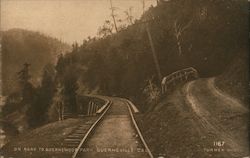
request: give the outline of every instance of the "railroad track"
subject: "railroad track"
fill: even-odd
[[[150,150],[144,138],[143,137],[141,132],[137,124],[133,115],[133,113],[131,109],[131,105],[132,107],[136,107],[131,103],[133,102],[127,101],[127,104],[131,118],[135,128],[136,128],[136,130],[139,136],[141,141],[142,141],[143,145],[145,148],[150,158],[153,158],[153,155]]]
[[[78,127],[75,131],[64,139],[64,143],[67,147],[72,148],[77,148],[79,144],[82,140],[82,139],[91,127],[91,125],[93,125],[97,119],[95,118],[97,117],[87,117],[89,118],[85,118],[86,122]]]
[[[97,125],[101,120],[109,108],[111,104],[112,104],[110,100],[105,99],[101,97],[97,97],[99,98],[105,100],[106,103],[96,113],[101,115],[98,117],[94,116],[90,116],[86,118],[85,117],[86,122],[78,127],[75,131],[64,139],[64,143],[68,148],[72,148],[76,150],[75,151],[71,158],[75,158],[77,154],[80,150],[80,148],[87,138],[91,133]],[[96,97],[98,96],[94,96]]]
[[[91,151],[92,153],[85,152],[86,149],[92,149],[91,142],[92,145],[101,147],[101,149],[112,146],[115,142],[119,147],[119,141],[123,144],[123,140],[127,140],[131,141],[133,148],[136,146],[145,149],[144,153],[138,153],[134,151],[129,154],[132,154],[132,157],[144,158],[148,157],[149,158],[153,158],[153,156],[145,141],[137,124],[134,117],[133,112],[138,112],[135,106],[128,100],[120,98],[106,99],[108,103],[103,113],[100,115],[98,119],[94,121],[90,119],[89,124],[92,124],[91,127],[87,127],[84,125],[79,127],[74,134],[70,135],[70,136],[64,140],[68,141],[69,146],[77,148],[76,149],[71,158],[94,157],[98,158],[100,157],[105,158],[106,152],[102,153],[98,153],[98,151]],[[127,128],[122,126],[128,126],[131,132],[121,134],[121,132],[116,132],[120,130],[119,128],[125,128],[123,131]],[[117,157],[117,153],[108,153],[107,157]],[[129,153],[118,153],[119,157],[131,157],[128,155],[126,156],[122,154],[127,154]],[[122,136],[124,135],[128,135],[128,138]],[[100,145],[100,143],[108,143],[104,144]],[[117,147],[116,150],[120,150]],[[116,107],[118,105],[121,107]],[[123,104],[122,106],[119,104]],[[93,142],[97,141],[97,143]]]

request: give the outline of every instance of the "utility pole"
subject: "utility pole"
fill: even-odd
[[[159,83],[161,83],[162,77],[162,76],[159,64],[157,55],[155,49],[152,38],[150,30],[148,24],[149,21],[147,21],[145,22],[146,30],[150,44],[151,50],[153,57],[154,62],[156,69],[158,77]],[[145,9],[145,0],[142,0],[142,9],[144,15]],[[157,0],[157,4],[158,4],[158,0]]]
[[[159,81],[159,83],[161,83],[162,77],[162,76],[159,64],[157,55],[155,49],[152,38],[151,33],[149,29],[149,27],[147,23],[146,24],[146,29],[150,44],[152,53],[153,55],[153,57],[156,69]]]
[[[145,0],[142,0],[142,9],[144,15],[145,9]]]
[[[156,0],[157,6],[159,4],[159,0]]]
[[[116,9],[113,7],[112,0],[110,0],[110,4],[111,8],[110,7],[111,11],[111,16],[113,20],[116,32],[117,34],[118,30],[117,25],[116,23],[114,11]]]

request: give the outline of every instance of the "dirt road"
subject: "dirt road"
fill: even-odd
[[[186,99],[187,105],[191,108],[197,119],[198,125],[202,132],[206,132],[208,137],[214,142],[212,146],[208,147],[208,149],[223,149],[224,154],[232,157],[240,157],[247,156],[249,148],[248,143],[248,133],[247,131],[248,121],[246,116],[248,115],[248,109],[243,106],[240,102],[219,89],[215,85],[214,78],[209,79],[204,79],[190,82],[184,86],[184,92]]]

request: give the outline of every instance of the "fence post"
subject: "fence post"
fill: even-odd
[[[91,117],[93,114],[93,108],[94,102],[92,102],[91,107]]]
[[[90,103],[89,101],[87,114],[89,117],[90,113]]]

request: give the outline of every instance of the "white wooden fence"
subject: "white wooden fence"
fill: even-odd
[[[161,83],[162,93],[163,94],[167,93],[168,91],[178,84],[181,83],[196,79],[199,77],[198,74],[197,70],[192,67],[188,67],[190,68],[184,68],[186,69],[179,70],[170,74],[163,78]]]

